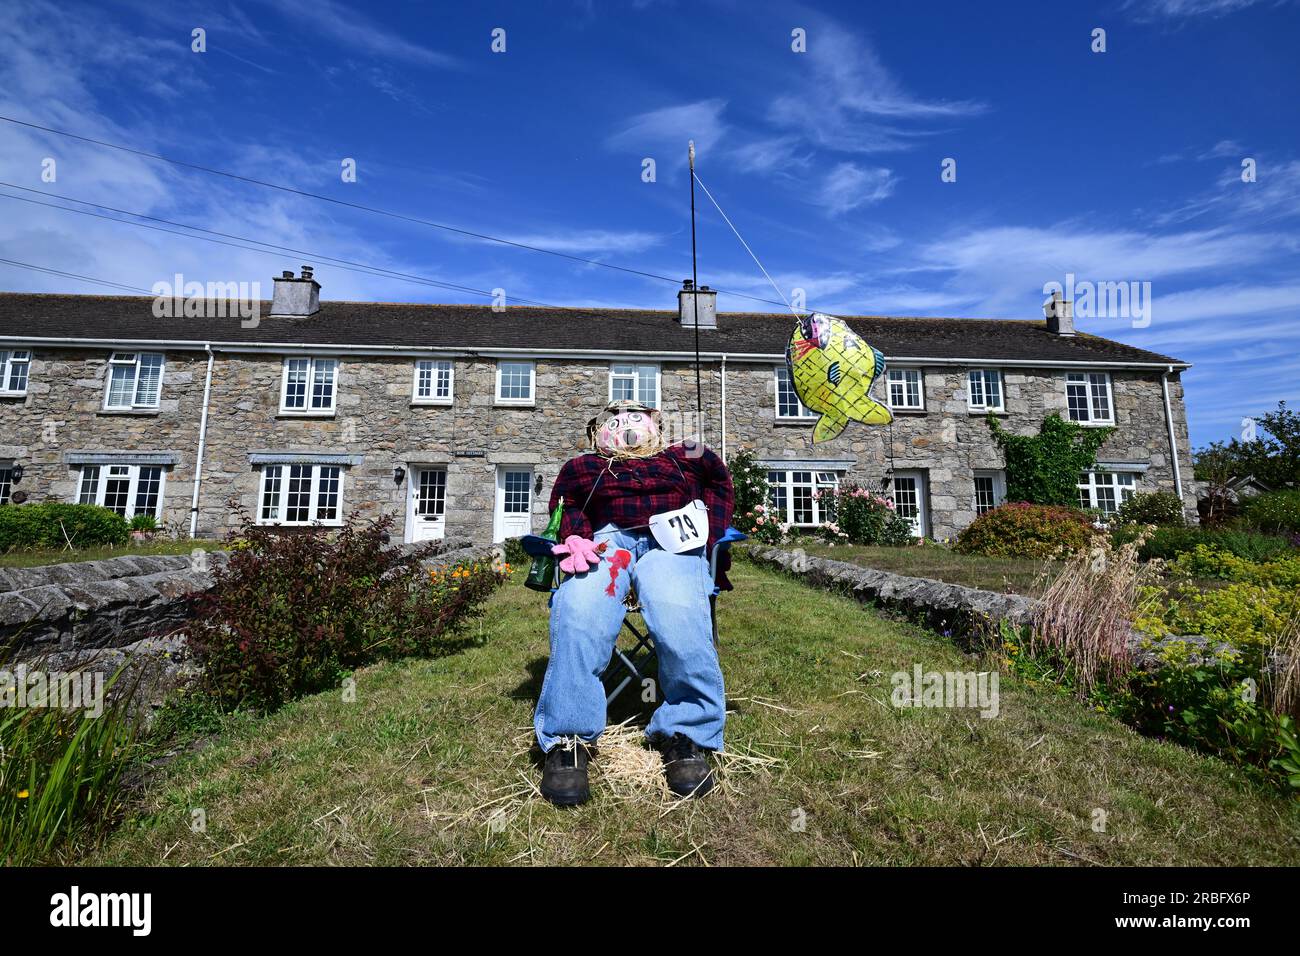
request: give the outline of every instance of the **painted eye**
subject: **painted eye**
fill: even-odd
[[[643,420],[643,416],[638,413],[628,416],[628,423],[639,423]]]

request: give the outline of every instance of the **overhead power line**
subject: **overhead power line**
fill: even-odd
[[[334,257],[310,251],[281,246],[246,237],[225,233],[125,210],[32,189],[0,180],[0,186],[31,192],[168,225],[209,235],[200,235],[114,217],[55,203],[1,193],[0,198],[8,199],[191,239],[203,241],[276,257],[282,260],[285,252],[333,265],[341,269],[365,275],[388,278],[491,298],[497,297],[494,292]],[[549,308],[560,308],[552,304],[515,296],[513,301]],[[216,235],[224,238],[208,238]]]
[[[335,205],[433,228],[464,236],[589,265],[678,285],[678,280],[671,277],[513,240],[401,213],[312,192],[170,157],[129,146],[21,120],[0,114],[1,121],[170,164]],[[720,293],[752,301],[779,306],[786,303],[725,289],[715,289]]]
[[[115,282],[28,263],[4,258],[0,258],[0,263],[58,276],[136,293],[151,295],[151,291]]]

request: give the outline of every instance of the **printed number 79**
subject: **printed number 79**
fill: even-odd
[[[669,524],[675,528],[679,535],[679,541],[684,542],[698,537],[698,531],[689,516],[676,516],[670,519]]]

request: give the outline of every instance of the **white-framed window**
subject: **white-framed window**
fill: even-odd
[[[769,486],[769,504],[778,520],[796,526],[816,526],[832,518],[829,503],[818,499],[816,492],[834,489],[839,484],[839,476],[831,471],[797,470],[769,470],[767,475]]]
[[[0,395],[11,396],[25,395],[27,390],[31,353],[27,350],[0,350]]]
[[[0,465],[0,505],[5,505],[10,503],[12,491],[13,477],[13,466],[9,464]]]
[[[78,503],[100,505],[114,511],[128,520],[142,514],[161,518],[165,473],[163,467],[158,465],[108,464],[87,464],[81,466],[78,490]]]
[[[1001,371],[997,369],[970,369],[968,373],[968,405],[971,411],[1002,411],[1004,407]]]
[[[140,409],[155,409],[159,407],[165,358],[162,353],[113,352],[109,359],[106,394],[104,404],[104,410],[126,411]]]
[[[626,400],[635,401],[652,408],[657,408],[659,404],[660,378],[660,367],[656,364],[617,363],[611,363],[609,377],[609,397],[611,401]]]
[[[975,470],[974,475],[974,509],[977,516],[981,515],[1003,504],[1006,498],[1006,491],[1005,472],[1001,470]]]
[[[501,360],[497,362],[496,387],[496,403],[506,405],[533,405],[535,401],[535,363],[531,361]]]
[[[318,464],[268,464],[263,466],[258,511],[258,523],[281,525],[342,525],[341,507],[343,484],[342,467],[338,465]]]
[[[334,414],[336,403],[337,379],[339,362],[335,359],[312,357],[286,357],[284,361],[282,382],[280,410],[282,414],[329,415]]]
[[[454,372],[453,363],[449,360],[422,359],[415,362],[413,389],[413,404],[427,404],[448,405],[452,404]]]
[[[788,420],[815,419],[819,417],[818,413],[809,410],[800,401],[796,391],[787,366],[783,365],[777,365],[775,371],[775,398],[776,418]]]
[[[1121,505],[1136,493],[1137,475],[1131,472],[1114,472],[1092,471],[1081,473],[1078,486],[1080,507],[1087,509],[1096,509],[1106,514],[1111,514],[1117,511]]]
[[[925,410],[923,374],[919,369],[891,369],[887,371],[888,381],[888,403],[891,408],[897,410]]]
[[[1110,376],[1105,373],[1072,373],[1066,375],[1066,388],[1069,420],[1087,424],[1112,424],[1114,420]]]

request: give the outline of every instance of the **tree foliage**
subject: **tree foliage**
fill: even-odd
[[[1300,487],[1300,415],[1288,408],[1285,401],[1280,401],[1276,410],[1257,416],[1255,436],[1251,440],[1233,439],[1228,442],[1215,442],[1194,452],[1195,478],[1209,483],[1211,492],[1223,488],[1230,479],[1252,475],[1272,488]]]

